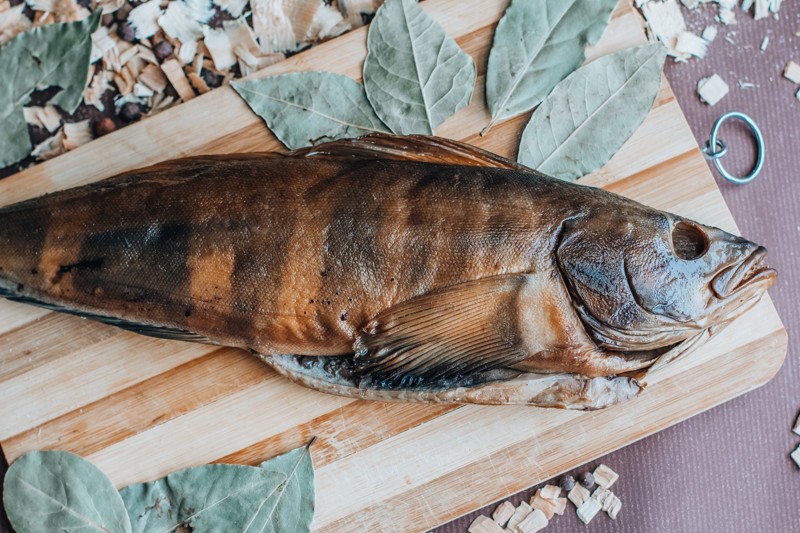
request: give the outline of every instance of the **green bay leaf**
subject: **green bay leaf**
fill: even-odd
[[[32,148],[20,110],[36,87],[57,86],[62,89],[49,101],[50,105],[57,105],[69,113],[73,113],[81,102],[90,64],[91,36],[99,24],[101,14],[99,10],[82,21],[46,25],[20,34],[0,48],[0,72],[11,73],[0,85],[0,120],[4,127],[0,129],[0,167],[15,163],[29,154]]]
[[[389,131],[372,110],[367,100],[362,86],[347,76],[326,72],[299,72],[279,75],[253,80],[232,83],[233,87],[255,113],[262,117],[279,140],[291,150],[343,138],[355,137],[371,133]]]
[[[415,0],[387,0],[379,9],[369,28],[367,47],[368,52],[363,69],[364,84],[368,98],[378,116],[395,134],[433,134],[436,127],[453,114],[468,104],[472,96],[476,75],[475,63],[441,27],[423,11]]]
[[[50,533],[56,531],[68,531],[78,533],[129,533],[131,528],[125,508],[119,494],[109,479],[98,469],[89,462],[72,453],[61,451],[34,451],[21,456],[9,468],[4,483],[4,504],[10,521],[17,533]]]
[[[173,531],[180,526],[191,526],[193,533],[206,533],[222,531],[235,531],[245,533],[268,532],[301,532],[309,530],[314,510],[314,479],[310,453],[307,445],[265,462],[258,467],[222,464],[205,465],[178,471],[156,481],[128,486],[120,491],[135,533],[165,533]]]
[[[496,27],[487,66],[486,81],[486,100],[492,119],[481,134],[485,134],[495,122],[518,115],[531,109],[540,103],[556,84],[581,65],[585,59],[585,47],[596,43],[609,23],[611,14],[618,0],[513,0]]]
[[[533,114],[522,135],[518,158],[519,162],[546,174],[569,181],[577,179],[602,167],[619,149],[642,123],[649,112],[661,86],[661,73],[667,53],[659,43],[624,50],[601,58],[577,70],[557,85]]]

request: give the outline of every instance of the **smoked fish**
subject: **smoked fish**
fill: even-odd
[[[433,137],[375,135],[330,143],[289,153],[235,154],[177,159],[0,209],[0,295],[111,324],[147,335],[248,349],[288,378],[321,391],[371,399],[494,404],[513,403],[592,410],[620,402],[642,391],[641,376],[690,352],[756,303],[777,278],[765,262],[766,250],[748,240],[595,188],[560,181],[469,145]]]

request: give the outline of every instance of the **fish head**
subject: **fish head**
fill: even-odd
[[[601,213],[566,222],[556,252],[557,262],[584,325],[597,344],[608,349],[623,351],[649,350],[674,346],[714,327],[728,323],[753,306],[776,280],[777,273],[767,266],[765,248],[736,235],[672,214],[625,202],[612,209],[605,208]]]

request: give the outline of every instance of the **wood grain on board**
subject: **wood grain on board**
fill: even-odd
[[[32,449],[66,449],[90,458],[120,486],[157,477],[182,467],[218,461],[254,464],[318,437],[311,451],[317,468],[315,529],[329,531],[414,531],[434,526],[650,434],[765,383],[779,369],[786,351],[786,334],[769,297],[693,355],[648,377],[648,386],[636,400],[606,410],[586,413],[515,406],[445,406],[368,402],[320,394],[285,380],[241,350],[148,338],[77,318],[0,300],[0,444],[9,461]],[[231,89],[224,87],[1,181],[0,205],[100,179],[169,158],[194,154],[279,150],[281,146]],[[733,232],[737,229],[666,81],[646,122],[605,167],[582,181]],[[438,128],[436,134],[468,142],[513,158],[527,115],[496,125],[485,138],[476,134],[490,120],[483,101],[483,75],[493,30],[507,2],[503,0],[428,0],[421,5],[476,59],[479,76],[472,104]],[[328,70],[359,79],[367,29],[360,29],[265,69],[254,77],[300,70]],[[590,50],[588,60],[646,41],[638,14],[623,1],[599,45]]]

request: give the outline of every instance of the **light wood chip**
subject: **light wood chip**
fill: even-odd
[[[531,507],[544,513],[548,520],[550,520],[556,512],[557,505],[556,500],[542,497],[541,491],[537,491],[537,493],[531,498],[530,503]]]
[[[800,445],[798,445],[798,446],[790,455],[790,456],[799,468],[800,466]]]
[[[502,527],[504,527],[514,513],[515,509],[514,505],[508,501],[504,501],[495,509],[492,515],[492,519],[498,524]]]
[[[608,489],[614,484],[619,477],[618,474],[605,464],[601,464],[593,471],[594,480],[600,487]]]
[[[479,515],[468,528],[468,533],[503,533],[503,530],[495,521],[484,515]]]
[[[519,533],[535,533],[545,528],[549,524],[549,520],[541,510],[535,509],[522,520],[516,527],[516,531]]]
[[[698,82],[697,91],[701,100],[712,106],[719,102],[729,91],[729,87],[719,75],[715,74],[710,77],[702,79]]]
[[[7,10],[0,14],[0,46],[11,40],[19,34],[29,30],[32,26],[31,22],[23,12],[26,6],[25,2]]]
[[[240,17],[248,3],[248,0],[212,0],[213,3],[226,11],[236,18]]]
[[[55,132],[61,125],[61,116],[56,108],[52,106],[47,106],[41,107],[37,106],[23,107],[23,113],[26,123],[38,126],[45,129],[51,133]]]
[[[64,135],[63,142],[64,149],[68,151],[76,148],[91,141],[93,137],[88,119],[83,121],[72,123],[65,123],[62,131]]]
[[[667,47],[668,54],[674,57],[684,59],[688,59],[688,54],[677,52],[676,47],[679,36],[686,30],[686,24],[678,4],[676,0],[667,0],[663,2],[657,2],[651,1],[642,5],[642,12],[649,26],[650,30],[655,37]]]
[[[590,496],[590,494],[588,490],[579,484],[576,484],[570,491],[567,497],[576,507],[580,507]]]
[[[158,93],[163,92],[167,85],[168,81],[162,69],[155,65],[149,64],[143,69],[138,78],[138,81]]]
[[[794,83],[800,83],[800,65],[793,61],[789,61],[786,65],[784,69],[783,76],[788,79]]]
[[[685,30],[678,38],[676,46],[676,51],[682,54],[688,54],[702,59],[707,54],[708,42],[701,37]]]
[[[561,494],[561,487],[554,485],[550,485],[548,484],[540,489],[541,496],[546,499],[553,499],[558,498]]]
[[[506,527],[507,529],[514,530],[519,523],[533,511],[532,507],[526,502],[521,502],[519,506],[515,509],[514,513],[511,517]]]
[[[554,500],[555,504],[555,514],[559,515],[563,515],[565,511],[567,503],[567,498],[559,497]]]
[[[798,415],[798,417],[792,430],[794,434],[800,435],[800,415]]]
[[[587,498],[584,502],[577,510],[577,516],[584,524],[588,524],[598,513],[601,509],[601,505],[595,498]]]
[[[701,36],[706,42],[711,43],[716,37],[718,33],[718,30],[716,26],[710,25],[705,28],[702,33]]]
[[[251,0],[253,30],[259,44],[261,52],[265,53],[291,51],[296,49],[295,33],[292,22],[298,20],[288,16],[285,9],[283,0]],[[309,2],[306,0],[288,3],[292,6],[304,5]],[[318,0],[318,4],[322,3]]]
[[[141,4],[132,9],[128,16],[128,22],[134,27],[137,39],[145,39],[151,37],[157,33],[159,28],[158,23],[158,18],[163,14],[160,5],[160,0],[151,0]]]
[[[0,14],[1,14],[10,9],[11,7],[9,0],[5,0],[1,2],[0,3]]]
[[[169,81],[178,94],[182,101],[186,101],[190,100],[196,96],[191,86],[186,77],[182,67],[178,60],[173,58],[174,59],[169,59],[162,63],[161,68]]]
[[[39,160],[44,161],[66,152],[63,143],[64,136],[63,129],[61,129],[55,134],[36,146],[31,153],[32,156]]]
[[[612,501],[609,502],[609,504],[605,510],[611,519],[616,520],[617,517],[622,507],[622,503],[620,499],[615,495]]]

